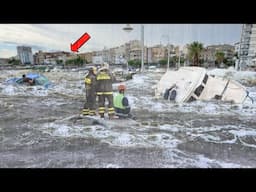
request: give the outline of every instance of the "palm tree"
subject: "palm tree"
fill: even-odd
[[[203,50],[203,44],[198,42],[194,42],[192,43],[188,46],[188,50],[190,59],[194,60],[193,61],[193,65],[195,66],[199,66],[199,60],[201,53]]]
[[[225,54],[223,52],[217,51],[215,54],[216,59],[219,66],[224,60],[224,56]]]

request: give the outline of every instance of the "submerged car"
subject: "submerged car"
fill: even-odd
[[[25,76],[28,78],[33,79],[35,83],[34,84],[34,85],[38,85],[43,86],[46,88],[48,88],[54,85],[49,81],[50,80],[43,75],[42,74],[30,73]],[[6,81],[7,84],[15,84],[20,85],[24,84],[23,79],[22,77],[19,78],[15,77],[13,78],[11,78],[7,80]]]
[[[132,79],[134,74],[136,74],[136,72],[131,69],[131,68],[127,70],[127,69],[120,68],[116,68],[113,70],[114,82],[114,83],[127,81],[128,80]]]

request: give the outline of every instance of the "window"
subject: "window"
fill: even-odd
[[[195,98],[192,96],[191,96],[188,101],[189,102],[195,101],[197,99]]]
[[[196,96],[197,94],[198,98],[202,92],[204,88],[203,84],[202,86],[201,84],[200,86],[196,88],[195,92],[194,92]]]
[[[208,75],[206,74],[203,80],[203,82],[205,85],[208,79]]]

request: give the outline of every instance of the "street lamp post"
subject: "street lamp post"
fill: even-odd
[[[144,72],[144,26],[145,25],[141,24],[141,72]]]
[[[161,37],[166,36],[168,38],[167,51],[168,51],[167,56],[167,72],[169,70],[170,66],[169,67],[170,57],[170,48],[169,39],[169,35],[164,35]]]
[[[168,56],[167,61],[167,72],[169,69],[169,62],[170,58],[169,60],[170,55],[170,51],[169,40],[168,41],[168,45],[167,49],[168,53],[167,58]],[[169,39],[169,38],[168,37],[168,39]]]
[[[141,24],[141,72],[144,72],[144,26],[145,25]],[[130,32],[134,29],[128,24],[122,29],[127,32]]]
[[[178,66],[178,70],[180,67],[180,59],[181,55],[180,48],[179,49],[179,53]]]

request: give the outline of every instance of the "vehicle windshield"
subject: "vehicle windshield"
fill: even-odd
[[[49,81],[45,76],[39,76],[39,77],[35,79],[36,85],[43,85],[50,82]]]

